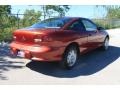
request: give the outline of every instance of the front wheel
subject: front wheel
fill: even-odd
[[[62,67],[69,69],[70,69],[76,64],[78,57],[78,52],[77,47],[73,46],[69,46],[71,47],[68,47],[63,56],[63,60],[61,62]]]
[[[109,39],[110,38],[106,37],[103,44],[102,48],[103,50],[107,50],[109,47]]]

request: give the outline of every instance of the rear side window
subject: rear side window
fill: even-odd
[[[74,22],[68,27],[69,30],[78,31],[79,32],[80,31],[84,31],[85,30],[84,25],[80,22],[82,21],[78,20]]]
[[[98,28],[97,27],[95,24],[88,20],[82,20],[83,25],[84,24],[86,31],[94,31]]]

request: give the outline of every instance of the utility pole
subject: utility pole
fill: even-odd
[[[46,14],[45,5],[42,5],[43,12],[44,20],[46,19]]]
[[[17,13],[17,26],[19,30],[19,14],[20,8]]]

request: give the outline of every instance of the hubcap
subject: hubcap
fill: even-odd
[[[108,38],[107,37],[104,44],[106,50],[107,48],[108,50],[109,42]]]
[[[68,52],[67,61],[67,62],[69,66],[73,66],[75,64],[77,57],[77,52],[75,50],[71,50]]]

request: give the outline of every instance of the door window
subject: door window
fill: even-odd
[[[84,31],[85,29],[84,25],[82,24],[80,20],[78,20],[74,22],[67,28],[70,30],[79,31],[77,32],[81,31]]]
[[[96,25],[90,21],[88,20],[82,20],[83,25],[84,24],[86,31],[96,31],[97,29]]]

